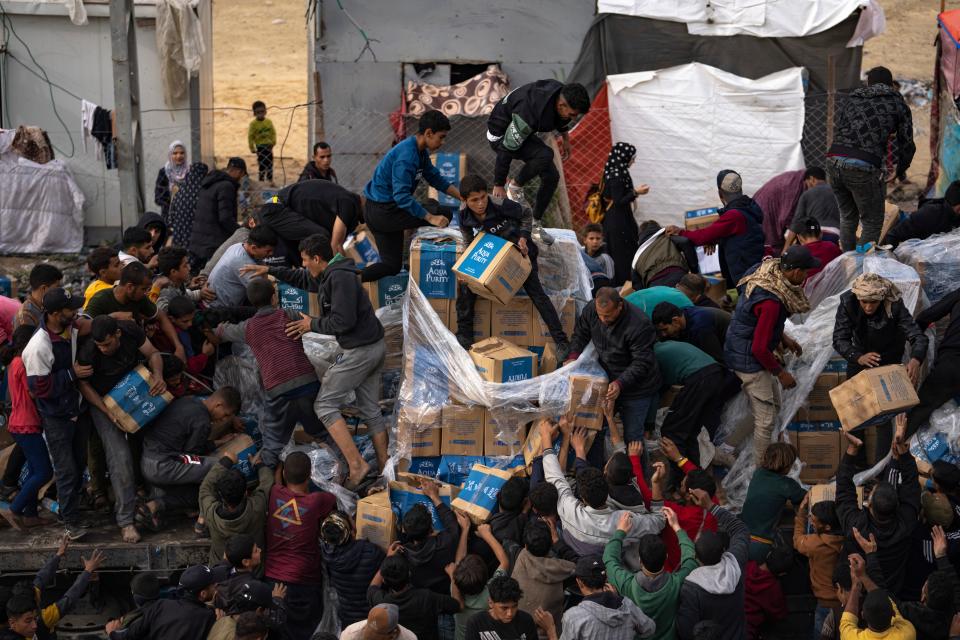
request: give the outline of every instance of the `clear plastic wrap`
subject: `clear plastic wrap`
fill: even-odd
[[[931,303],[935,303],[947,293],[956,289],[960,280],[960,264],[956,257],[960,251],[960,231],[954,231],[949,233],[936,235],[923,240],[909,240],[898,246],[895,252],[897,259],[914,268],[920,276],[924,291]]]

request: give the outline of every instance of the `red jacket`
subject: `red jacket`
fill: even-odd
[[[746,575],[744,597],[744,604],[748,633],[748,640],[755,640],[760,637],[759,633],[761,627],[765,622],[781,620],[787,616],[788,612],[785,598],[777,577],[754,561],[749,561],[746,568]]]

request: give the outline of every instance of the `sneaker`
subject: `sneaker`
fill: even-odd
[[[70,541],[77,541],[84,537],[88,532],[88,528],[84,525],[77,523],[69,523],[65,525],[65,533]]]
[[[509,200],[525,205],[526,201],[522,187],[514,182],[511,181],[506,184],[506,193]]]
[[[534,241],[539,244],[543,244],[547,246],[550,246],[554,244],[555,240],[542,226],[542,222],[538,220],[534,220],[532,224],[532,232],[531,234]]]

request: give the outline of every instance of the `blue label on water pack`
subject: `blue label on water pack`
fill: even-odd
[[[435,166],[438,171],[445,179],[458,186],[462,177],[460,174],[460,153],[441,152],[436,154],[436,161]],[[459,207],[460,201],[444,193],[438,193],[438,201],[441,206],[452,207]]]
[[[445,528],[439,518],[435,507],[429,498],[417,492],[391,487],[389,491],[390,497],[391,507],[398,515],[400,520],[415,504],[422,504],[427,508],[431,515],[433,527],[434,531],[443,531]],[[441,496],[440,501],[449,507],[451,500],[450,496]]]
[[[262,434],[260,430],[258,418],[254,414],[242,413],[238,415],[243,425],[245,433],[253,439],[255,445],[260,446],[262,442]]]
[[[488,459],[483,456],[463,456],[447,455],[442,457],[441,456],[437,478],[440,480],[455,486],[461,485],[476,464],[488,465]]]
[[[454,299],[456,295],[456,281],[453,268],[457,260],[456,245],[452,243],[438,243],[423,241],[420,246],[418,268],[419,276],[418,285],[423,294],[428,298],[447,299]]]
[[[285,283],[278,282],[277,285],[279,299],[281,308],[299,313],[309,313],[309,293],[305,290],[293,286]]]
[[[410,473],[435,478],[439,478],[439,474],[441,465],[441,458],[438,456],[430,456],[428,457],[415,457],[411,458],[408,470]]]
[[[401,303],[408,286],[409,280],[409,275],[406,271],[402,271],[398,274],[382,278],[376,283],[377,291],[377,304],[379,308],[385,306],[395,303]]]
[[[506,483],[506,479],[487,473],[482,470],[472,469],[464,481],[458,497],[467,502],[478,506],[490,512],[496,511],[498,493]]]
[[[13,298],[13,282],[10,277],[4,276],[0,276],[0,295]]]
[[[149,392],[150,383],[142,377],[135,371],[131,371],[123,377],[107,395],[126,413],[134,420],[139,427],[143,427],[154,419],[168,404],[167,400],[161,395],[151,396]]]
[[[718,214],[718,208],[714,207],[706,208],[686,211],[684,216],[687,220],[705,217]]]
[[[411,404],[439,407],[447,402],[449,395],[449,383],[447,369],[442,355],[438,354],[431,346],[421,345],[415,348],[413,355],[414,361],[413,365]]]
[[[254,444],[240,451],[237,455],[237,462],[233,467],[240,471],[248,480],[255,478],[257,474],[253,464],[251,462],[251,458],[257,453],[257,448]]]
[[[502,361],[502,378],[501,382],[515,382],[532,379],[534,377],[533,372],[533,356],[526,356],[513,358]]]
[[[460,265],[458,272],[476,279],[481,279],[484,273],[502,249],[506,246],[509,241],[491,234],[484,234],[478,243],[474,245]]]

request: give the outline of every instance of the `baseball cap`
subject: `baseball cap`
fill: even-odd
[[[579,558],[576,564],[575,576],[582,579],[587,578],[606,578],[605,568],[600,555],[589,555]]]
[[[62,288],[56,288],[48,291],[44,294],[42,302],[45,311],[49,313],[69,309],[75,310],[83,307],[84,300],[82,296],[71,296]]]
[[[221,564],[211,568],[205,565],[195,565],[187,568],[181,575],[179,583],[180,587],[188,591],[196,593],[211,585],[225,581],[229,576],[230,566]]]
[[[719,172],[717,176],[717,185],[719,189],[727,193],[738,193],[742,191],[742,178],[735,170],[726,169]]]
[[[247,171],[246,163],[243,158],[237,157],[230,157],[227,164],[227,168],[237,168],[242,170],[246,175]]]
[[[781,257],[781,269],[783,270],[816,268],[821,266],[821,262],[812,256],[806,247],[797,245],[792,245]]]

